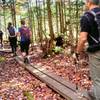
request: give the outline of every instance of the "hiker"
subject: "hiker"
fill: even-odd
[[[26,25],[24,20],[21,20],[21,27],[19,29],[19,33],[21,38],[20,43],[20,44],[22,55],[24,59],[24,63],[29,63],[28,54],[29,56],[29,48],[31,40],[31,31],[30,30]]]
[[[17,44],[17,38],[16,31],[14,27],[10,21],[8,24],[7,30],[8,28],[9,35],[9,39],[10,45],[12,50],[13,56],[16,56],[16,52]]]
[[[91,98],[91,100],[100,100],[100,10],[99,3],[100,5],[100,0],[85,0],[85,4],[88,11],[86,11],[82,17],[80,22],[81,24],[81,30],[79,38],[79,41],[77,45],[76,54],[78,58],[78,55],[80,55],[82,50],[83,50],[86,42],[88,43],[88,47],[87,49],[89,57],[90,71],[91,78],[93,81],[93,89],[92,87],[90,91],[88,91],[88,94]]]
[[[56,45],[56,46],[61,47],[63,47],[63,41],[64,43],[63,38],[61,35],[59,36],[56,38],[55,37]]]
[[[0,32],[0,42],[2,48],[3,46],[3,42],[2,44],[3,40],[3,33],[1,29]]]

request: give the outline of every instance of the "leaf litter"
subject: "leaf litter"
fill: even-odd
[[[60,95],[56,93],[49,88],[48,88],[46,84],[41,82],[41,81],[36,78],[26,70],[13,59],[9,60],[11,57],[12,59],[11,54],[0,53],[0,57],[1,56],[6,58],[6,61],[0,63],[0,100],[65,100],[64,98],[60,97]]]

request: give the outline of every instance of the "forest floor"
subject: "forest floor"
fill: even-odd
[[[28,100],[28,95],[33,95],[31,96],[35,99],[33,100],[63,100],[65,99],[61,98],[59,94],[57,94],[47,87],[45,83],[43,83],[37,79],[26,70],[14,60],[10,53],[2,53],[1,51],[0,56],[4,58],[4,61],[0,62],[0,100]],[[75,63],[75,59],[70,55],[71,56],[62,53],[60,54],[51,56],[45,59],[43,59],[43,53],[40,48],[39,46],[35,46],[31,48],[30,53],[31,56],[29,61],[35,65],[40,65],[50,71],[60,76],[67,81],[71,81],[72,83],[76,84],[82,89],[90,89],[92,82],[90,79],[88,61],[88,57],[84,53],[79,63]],[[20,55],[20,51],[19,49],[17,54]]]
[[[60,97],[60,95],[56,93],[51,89],[44,83],[39,80],[36,78],[31,74],[23,67],[19,64],[12,58],[11,54],[7,53],[0,52],[0,56],[2,60],[0,63],[0,100],[65,100],[64,98]]]
[[[88,57],[86,53],[83,53],[80,58],[80,60],[77,64],[76,62],[72,55],[70,55],[62,53],[56,55],[56,54],[45,59],[43,59],[43,53],[39,47],[37,46],[38,47],[34,47],[33,50],[31,60],[30,58],[31,63],[33,63],[35,65],[39,65],[44,68],[58,75],[59,76],[60,76],[64,79],[78,85],[81,89],[84,89],[89,90],[92,84],[92,82],[90,76],[90,71],[88,61]],[[67,51],[67,48],[64,50]]]

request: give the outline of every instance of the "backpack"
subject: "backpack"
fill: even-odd
[[[30,31],[28,27],[24,26],[20,28],[21,38],[22,41],[25,41],[30,40]]]
[[[63,46],[63,37],[62,36],[58,36],[55,40],[56,40],[56,46]]]
[[[0,36],[4,35],[3,34],[2,30],[1,32],[0,30]]]
[[[8,30],[9,32],[9,36],[11,37],[15,37],[16,36],[15,32],[15,28],[11,26],[11,28],[10,26]]]
[[[95,52],[99,50],[100,50],[100,11],[96,13],[95,12],[91,10],[92,11],[87,12],[93,15],[94,16],[94,20],[96,23],[98,27],[99,36],[97,41],[93,36],[89,34],[89,35],[91,38],[95,43],[94,45],[88,47],[87,51],[91,52]],[[87,17],[87,18],[89,22],[89,19],[87,15],[84,15]]]

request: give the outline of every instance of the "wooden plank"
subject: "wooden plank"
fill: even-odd
[[[0,48],[0,52],[4,52],[11,53],[11,49]]]
[[[76,86],[70,82],[66,80],[65,80],[59,76],[49,71],[42,67],[38,65],[36,65],[30,64],[39,70],[44,72],[43,73],[54,79],[59,82],[63,85],[67,86],[68,87],[74,92],[76,92]]]
[[[66,80],[65,80],[59,76],[47,70],[40,65],[35,65],[31,64],[31,66],[33,66],[44,73],[45,74],[52,78],[58,82],[62,85],[63,85],[71,90],[72,90],[76,95],[77,91],[79,91],[79,90],[76,90],[76,85],[71,83],[72,82],[70,82]],[[80,99],[84,100],[83,99],[87,100],[84,98],[89,98],[86,90],[84,90],[84,89],[79,92],[81,93],[80,94],[84,97]],[[79,86],[78,88],[80,88]]]
[[[16,60],[22,65],[35,76],[48,85],[48,86],[61,95],[65,98],[67,99],[65,100],[87,100],[82,97],[80,98],[76,92],[75,90],[74,92],[75,88],[73,90],[73,87],[71,87],[71,84],[67,82],[66,82],[62,79],[58,80],[59,78],[60,77],[58,77],[54,75],[42,68],[40,68],[40,66],[26,65],[17,57],[16,56]]]

